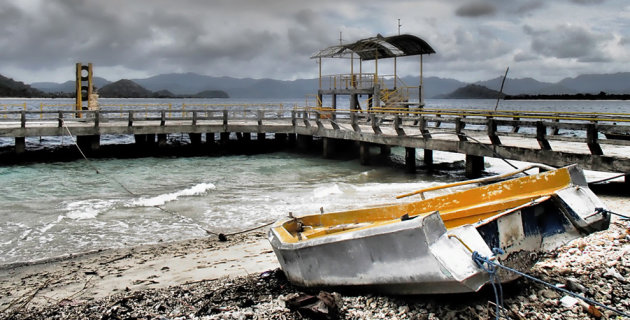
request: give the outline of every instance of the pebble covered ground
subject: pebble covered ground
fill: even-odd
[[[102,299],[85,302],[63,300],[46,307],[25,307],[2,311],[0,317],[4,319],[310,319],[495,319],[495,295],[490,285],[476,294],[427,296],[384,296],[348,292],[330,293],[303,290],[288,283],[280,270],[271,270],[264,273],[235,278],[225,278],[179,285],[166,288],[121,292]],[[626,314],[630,312],[630,222],[616,219],[608,230],[575,240],[560,248],[544,255],[541,259],[528,273],[547,282],[580,294]],[[624,317],[611,311],[600,308],[601,314],[596,310],[551,288],[522,278],[503,286],[504,307],[501,313],[501,319],[620,319]],[[321,303],[310,309],[297,306],[296,302],[307,298],[315,302],[324,301],[318,298],[323,296],[328,304]]]

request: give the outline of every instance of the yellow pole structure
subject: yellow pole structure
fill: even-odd
[[[82,82],[81,78],[82,74],[82,67],[81,63],[76,63],[76,89],[75,110],[79,112],[82,108],[82,95],[81,90]],[[77,117],[81,117],[81,112],[77,113]]]
[[[88,85],[87,94],[88,100],[93,91],[93,86],[92,77],[93,67],[92,63],[88,63]]]

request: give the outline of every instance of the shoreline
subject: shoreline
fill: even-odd
[[[263,231],[255,231],[247,234],[230,236],[228,241],[222,242],[215,236],[173,242],[136,246],[127,248],[98,250],[81,254],[65,256],[25,263],[15,266],[7,265],[0,267],[0,310],[4,309],[17,298],[35,289],[39,289],[28,303],[28,307],[43,307],[71,298],[77,301],[88,301],[106,297],[117,292],[142,290],[150,288],[162,288],[185,283],[225,277],[237,277],[277,268],[278,264]]]
[[[315,295],[319,292],[291,286],[284,278],[266,237],[267,228],[229,237],[228,241],[222,242],[215,236],[117,249],[108,249],[26,263],[18,266],[0,266],[0,318],[92,318],[97,316],[149,318],[159,316],[207,319],[232,318],[272,318],[301,319],[300,313],[288,308],[287,301],[292,297],[306,293]],[[595,300],[618,304],[628,312],[630,305],[630,223],[614,217],[609,229],[574,241],[550,253],[543,253],[543,257],[529,273],[553,283],[564,283],[565,278],[576,278],[588,290],[604,292],[595,294]],[[344,318],[396,317],[400,318],[447,319],[462,312],[469,314],[471,319],[482,317],[492,317],[494,295],[486,288],[480,292],[464,296],[456,302],[449,300],[450,295],[435,297],[396,297],[344,292],[337,301]],[[545,319],[556,310],[563,319],[580,319],[587,315],[579,304],[569,307],[562,306],[558,292],[521,280],[506,286],[506,304],[512,308],[512,317],[535,318]],[[599,195],[610,211],[622,213],[630,206],[630,197],[614,195]],[[187,293],[192,301],[176,295]],[[142,297],[135,305],[128,301]],[[618,299],[600,295],[607,292]]]

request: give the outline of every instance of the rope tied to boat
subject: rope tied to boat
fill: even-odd
[[[489,273],[493,278],[492,274],[495,273],[498,268],[511,272],[530,280],[566,294],[579,299],[589,304],[588,311],[594,314],[602,314],[595,306],[608,310],[625,317],[630,318],[630,314],[623,312],[581,295],[555,285],[525,273],[496,262],[491,258],[486,257],[480,254],[476,250],[472,254],[473,261],[483,270]],[[496,254],[496,249],[500,250],[502,249],[496,248],[492,252]],[[497,319],[501,319],[497,310]],[[499,300],[497,300],[497,309],[498,310],[498,304]]]
[[[481,269],[488,273],[490,277],[490,282],[493,288],[495,296],[495,311],[496,319],[500,319],[501,315],[501,311],[504,309],[503,304],[503,293],[500,279],[497,271],[498,271],[496,264],[490,263],[492,259],[496,259],[496,256],[506,253],[502,249],[498,248],[495,248],[492,250],[493,254],[493,258],[488,258],[480,254],[476,251],[472,251],[472,258],[476,265]]]

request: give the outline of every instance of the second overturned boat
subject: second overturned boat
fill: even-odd
[[[471,256],[475,251],[484,256],[493,256],[493,248],[501,248],[504,253],[495,257],[499,263],[522,270],[532,265],[538,251],[552,249],[578,237],[608,228],[610,216],[599,199],[588,188],[583,172],[574,165],[564,168],[487,185],[415,202],[372,208],[288,218],[275,223],[269,231],[269,239],[283,271],[293,284],[309,287],[352,287],[393,294],[413,294],[475,292],[489,281],[489,275],[475,264]],[[511,280],[515,276],[506,274],[501,277],[502,282]]]

